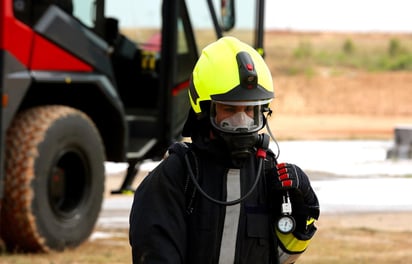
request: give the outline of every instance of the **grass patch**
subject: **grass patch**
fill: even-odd
[[[412,70],[412,36],[405,34],[399,34],[391,36],[384,34],[352,34],[336,33],[334,34],[318,33],[284,34],[277,32],[268,32],[272,39],[271,43],[266,44],[266,53],[271,61],[277,62],[273,67],[274,72],[290,75],[302,74],[311,76],[315,74],[319,68],[327,68],[331,69],[336,73],[348,70],[359,70],[373,72],[406,71]],[[273,34],[279,34],[278,40],[275,35]]]

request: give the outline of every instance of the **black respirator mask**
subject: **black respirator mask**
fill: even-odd
[[[268,105],[268,101],[257,101],[221,102],[211,100],[210,119],[215,131],[219,137],[223,139],[231,155],[232,160],[236,164],[240,164],[249,158],[252,153],[254,153],[256,148],[260,148],[265,142],[263,135],[257,133],[262,129],[266,123],[266,119],[265,112],[270,112]]]

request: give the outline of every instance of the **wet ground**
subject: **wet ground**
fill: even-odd
[[[405,212],[412,211],[412,201],[409,196],[412,191],[412,160],[386,160],[386,152],[392,145],[392,141],[376,140],[368,141],[356,140],[350,141],[283,141],[279,142],[280,151],[279,162],[288,162],[297,164],[308,173],[320,202],[322,214],[349,213],[398,212]],[[128,228],[128,218],[133,198],[133,195],[107,195],[96,227],[106,229]],[[108,179],[118,184],[121,179],[121,171],[125,169],[124,164],[107,164]],[[141,176],[157,164],[148,162],[142,166]],[[276,151],[276,145],[272,144],[271,148]]]

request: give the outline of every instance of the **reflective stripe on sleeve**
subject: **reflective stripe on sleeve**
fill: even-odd
[[[295,263],[297,259],[301,256],[302,253],[294,254],[289,254],[283,251],[281,247],[278,247],[279,261],[279,263],[284,264],[290,264]]]

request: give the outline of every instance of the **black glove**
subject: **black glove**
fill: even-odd
[[[290,194],[293,207],[298,211],[296,213],[300,215],[304,215],[318,219],[319,215],[319,205],[318,200],[310,184],[308,176],[297,166],[293,164],[287,163],[281,163],[277,164],[275,168],[277,177],[275,177],[274,183],[276,191],[284,191],[288,190],[289,194]]]

